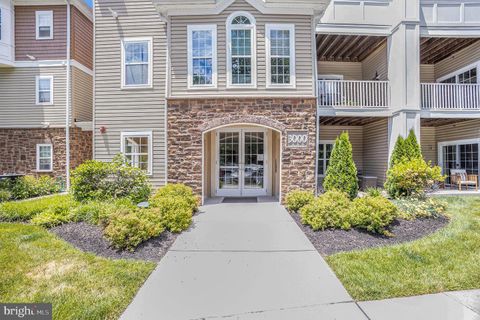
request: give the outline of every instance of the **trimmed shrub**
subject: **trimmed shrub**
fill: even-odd
[[[128,198],[137,203],[147,200],[151,192],[151,188],[146,174],[142,169],[130,166],[122,155],[117,155],[112,162],[108,163],[92,160],[87,161],[72,171],[72,183],[71,187],[73,196],[77,201],[100,200],[104,200],[120,198]]]
[[[304,190],[296,190],[289,192],[286,196],[285,200],[286,208],[291,212],[297,212],[306,205],[312,202],[315,198],[313,192]]]
[[[419,159],[423,158],[422,157],[422,153],[420,145],[417,140],[416,134],[415,133],[413,129],[409,131],[409,134],[406,140],[405,138],[405,143],[406,155],[408,160]]]
[[[56,195],[54,196],[37,199],[21,201],[13,201],[0,204],[0,220],[5,221],[13,222],[18,221],[28,221],[36,215],[46,210],[50,207],[65,202],[70,201],[69,196],[65,195]]]
[[[12,197],[12,193],[9,191],[4,189],[0,189],[0,203],[3,202],[5,202],[11,199]]]
[[[385,234],[389,233],[384,229],[394,221],[398,214],[397,207],[386,198],[379,196],[367,196],[362,198],[358,198],[353,201],[350,213],[351,223],[353,226],[365,229],[370,232]]]
[[[434,198],[420,198],[410,197],[399,199],[394,201],[399,210],[399,217],[400,217],[406,220],[412,220],[420,218],[433,218],[441,216],[445,214],[447,207],[447,202]]]
[[[177,196],[173,196],[169,197],[165,197],[159,198],[156,202],[156,206],[153,208],[151,210],[157,213],[166,229],[172,232],[176,233],[188,229],[192,222],[192,211],[191,204],[186,201],[185,198]]]
[[[348,132],[343,132],[336,140],[331,156],[324,181],[323,182],[323,186],[326,191],[338,190],[344,192],[352,199],[356,198],[358,191],[358,185],[357,170],[353,159],[352,150],[352,146],[349,140]]]
[[[131,210],[123,208],[118,210],[111,215],[110,221],[104,231],[104,235],[112,244],[112,246],[118,249],[127,249],[133,252],[137,246],[143,242],[153,237],[159,236],[164,230],[162,223],[158,214],[148,209],[137,209]]]
[[[167,185],[158,189],[153,196],[149,200],[151,207],[158,207],[161,200],[165,198],[178,197],[182,198],[186,202],[187,202],[193,212],[198,211],[199,199],[193,192],[191,188],[183,184],[167,184]]]
[[[385,187],[388,192],[393,198],[404,197],[409,197],[414,195],[421,196],[425,193],[425,190],[432,187],[435,183],[443,181],[445,178],[441,173],[441,168],[437,166],[431,167],[430,163],[427,164],[423,159],[419,158],[404,162],[398,163],[388,170],[387,175],[387,180],[385,183]]]
[[[60,192],[61,188],[60,186],[54,178],[47,176],[42,176],[38,178],[31,176],[25,176],[17,179],[11,184],[11,189],[10,189],[13,198],[18,200],[47,195]]]
[[[77,204],[71,197],[66,196],[63,201],[60,201],[51,205],[44,211],[34,216],[30,221],[32,224],[41,226],[49,228],[73,221],[72,218],[71,212]]]
[[[313,230],[323,230],[327,228],[339,228],[347,230],[351,228],[351,225],[349,219],[349,209],[351,202],[347,194],[335,190],[333,191],[329,191],[321,196],[316,198],[310,203],[304,206],[300,211],[300,215],[302,223],[311,226]]]
[[[402,162],[406,159],[405,140],[402,136],[398,136],[397,140],[395,144],[394,149],[391,156],[390,163],[390,167],[392,167],[396,164]]]
[[[109,222],[111,214],[115,212],[119,209],[125,209],[132,210],[136,208],[135,204],[134,204],[128,199],[119,199],[111,201],[92,201],[84,203],[80,203],[77,207],[72,210],[71,214],[73,222],[81,222],[81,221],[96,225],[106,226]]]
[[[367,191],[365,191],[368,196],[375,197],[381,197],[382,195],[382,189],[373,187],[370,187],[365,190]]]

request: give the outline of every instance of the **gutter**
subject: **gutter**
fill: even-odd
[[[70,101],[71,71],[71,16],[71,11],[70,0],[66,0],[67,8],[67,40],[66,47],[67,45],[66,58],[66,111],[65,132],[66,164],[65,162],[66,180],[66,191],[69,191],[70,187],[70,123],[70,111],[71,107],[70,105],[71,101]]]

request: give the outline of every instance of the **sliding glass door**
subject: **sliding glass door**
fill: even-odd
[[[466,170],[467,174],[472,174],[479,175],[479,143],[447,143],[441,145],[441,165],[443,170],[443,174],[447,175],[447,183],[451,183],[450,182],[451,169],[461,169]]]

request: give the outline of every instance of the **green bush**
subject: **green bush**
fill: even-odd
[[[394,201],[399,210],[399,216],[404,219],[408,220],[412,220],[420,218],[433,218],[438,217],[445,214],[447,207],[447,202],[434,198],[427,198],[409,197],[395,200]]]
[[[349,216],[349,209],[351,202],[347,194],[336,190],[332,191],[329,191],[321,196],[316,198],[310,203],[304,206],[300,211],[301,222],[311,226],[313,230],[323,230],[327,228],[340,228],[348,230],[351,226]]]
[[[3,202],[5,202],[11,199],[12,197],[12,193],[9,191],[5,189],[0,189],[0,203]]]
[[[8,221],[12,222],[17,221],[21,221],[25,222],[28,221],[36,215],[46,210],[50,207],[64,202],[69,201],[69,196],[65,195],[57,195],[53,196],[37,199],[21,201],[15,201],[7,202],[0,204],[0,221]]]
[[[147,200],[151,192],[151,188],[146,174],[142,169],[130,166],[122,155],[117,155],[112,162],[105,162],[90,160],[77,167],[72,173],[72,183],[71,188],[73,196],[77,201],[100,200],[104,200],[120,198],[128,198],[137,203]]]
[[[160,216],[154,212],[148,209],[137,209],[131,210],[123,208],[118,210],[111,215],[110,221],[104,231],[104,235],[112,244],[116,249],[127,249],[132,251],[141,243],[153,237],[159,236],[164,230]]]
[[[398,137],[391,157],[390,163],[390,167],[403,162],[407,162],[416,159],[421,159],[422,155],[421,148],[417,140],[416,135],[413,129],[409,133],[408,137],[405,139],[401,136]]]
[[[34,216],[30,221],[32,224],[42,226],[48,228],[54,227],[66,223],[71,222],[73,219],[71,212],[73,211],[77,204],[72,198],[68,196],[61,201],[52,204],[48,208]]]
[[[180,232],[184,230],[188,229],[192,222],[192,216],[193,212],[191,206],[191,204],[186,201],[185,198],[177,196],[171,196],[169,197],[162,197],[157,200],[155,206],[152,210],[158,214],[165,228],[172,232]]]
[[[11,185],[10,189],[13,198],[18,200],[47,195],[60,192],[61,188],[60,186],[54,178],[47,176],[41,176],[38,178],[31,176],[26,176],[16,179]]]
[[[167,185],[158,189],[153,196],[149,200],[151,207],[158,207],[161,200],[165,198],[176,197],[180,197],[186,202],[187,202],[193,212],[198,211],[199,200],[197,196],[193,192],[191,188],[183,184],[167,184]]]
[[[315,198],[313,192],[304,190],[296,190],[289,192],[286,196],[285,200],[286,208],[291,212],[297,212],[306,205],[312,202]]]
[[[394,221],[398,214],[397,207],[386,198],[379,196],[367,196],[362,198],[358,198],[354,200],[350,211],[350,217],[352,226],[353,226],[365,229],[370,232],[385,234],[387,234],[385,228]]]
[[[128,199],[115,199],[117,200],[103,201],[92,201],[81,203],[76,207],[72,210],[71,214],[73,222],[81,222],[81,221],[96,225],[100,225],[105,226],[108,224],[111,214],[115,212],[119,209],[128,209],[132,210],[136,208],[135,204],[134,204]]]
[[[374,197],[378,197],[382,196],[382,189],[373,187],[370,187],[365,190],[367,191],[365,191],[368,196]]]
[[[348,132],[343,132],[336,140],[331,156],[324,181],[323,182],[323,186],[326,191],[330,191],[337,190],[345,192],[352,200],[357,196],[358,190],[358,185],[357,170],[353,159],[352,150],[352,146],[349,140]]]
[[[385,187],[388,192],[393,198],[404,197],[408,197],[416,195],[423,195],[426,189],[431,188],[435,183],[443,181],[445,178],[441,173],[441,168],[437,166],[431,167],[430,163],[427,164],[423,159],[419,158],[404,162],[398,163],[388,170],[387,175],[387,180],[385,183]]]

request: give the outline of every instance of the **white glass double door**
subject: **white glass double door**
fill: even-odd
[[[249,128],[247,129],[226,129],[218,131],[216,136],[217,140],[216,179],[216,196],[231,196],[235,197],[248,196],[259,196],[266,195],[267,191],[266,184],[267,160],[267,131],[262,129]]]
[[[439,163],[443,170],[443,174],[447,175],[447,183],[449,183],[451,173],[450,170],[455,169],[460,169],[464,170],[469,174],[479,175],[479,164],[480,152],[479,143],[475,141],[460,141],[456,142],[439,143]]]

